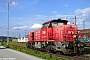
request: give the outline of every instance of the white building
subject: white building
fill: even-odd
[[[17,42],[27,42],[28,40],[28,38],[19,38]]]

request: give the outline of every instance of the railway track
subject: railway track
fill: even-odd
[[[90,43],[85,43],[85,45],[90,47]]]
[[[90,60],[90,56],[86,56],[80,55],[81,56],[69,55],[63,55],[59,54],[47,53],[51,55],[50,56],[54,55],[55,56],[66,58],[73,60]]]
[[[69,55],[63,55],[59,54],[55,53],[57,54],[53,53],[48,53],[52,59],[52,56],[56,56],[66,58],[73,60],[90,60],[90,56],[86,56],[80,55],[81,56]],[[47,54],[46,52],[42,52],[42,53]],[[41,51],[40,50],[40,52],[41,52]]]

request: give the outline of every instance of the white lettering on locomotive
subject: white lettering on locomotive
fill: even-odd
[[[46,31],[42,31],[42,34],[46,34]]]
[[[68,31],[68,34],[74,34],[74,31]]]

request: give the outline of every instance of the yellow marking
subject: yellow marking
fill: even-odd
[[[76,35],[73,35],[73,38],[76,38]]]

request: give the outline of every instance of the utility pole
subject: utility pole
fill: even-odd
[[[84,20],[82,21],[83,25],[83,40],[84,42],[84,38],[85,26],[85,21]]]
[[[28,30],[24,30],[25,32],[25,38],[26,36],[26,31]]]
[[[14,33],[13,31],[13,36],[12,36],[14,39]]]
[[[74,19],[74,23],[72,23],[76,25],[76,16],[73,18],[71,19]]]
[[[25,32],[25,42],[26,40],[26,31],[28,30],[24,30]]]
[[[12,34],[12,42],[15,38],[14,35],[14,31]]]
[[[8,24],[7,35],[7,44],[8,46],[9,38],[9,6],[10,0],[8,0]]]
[[[3,29],[2,27],[2,33],[1,40],[2,42],[3,33]]]
[[[75,17],[75,26],[76,24],[76,15]]]
[[[83,21],[83,30],[85,30],[85,21]]]
[[[83,19],[82,23],[83,21],[83,32],[85,29],[85,21]]]
[[[21,37],[19,32],[19,34],[19,40]]]
[[[19,44],[21,42],[20,38],[21,40],[20,32],[19,34],[19,39],[18,37],[19,41]]]
[[[0,41],[2,41],[3,32],[3,28],[1,27],[0,26],[1,30],[1,36]]]

